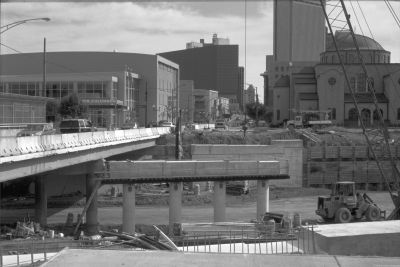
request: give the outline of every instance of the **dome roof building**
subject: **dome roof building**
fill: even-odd
[[[355,34],[355,37],[365,64],[371,64],[390,63],[390,52],[385,50],[378,42],[371,38],[363,35]],[[349,31],[335,31],[335,38],[337,41],[338,48],[342,59],[345,64],[358,64],[359,62],[356,48],[354,44],[353,39]],[[321,63],[330,64],[338,64],[340,63],[337,55],[332,36],[331,34],[327,34],[326,41],[326,47],[325,52],[321,53],[321,57],[320,59]]]

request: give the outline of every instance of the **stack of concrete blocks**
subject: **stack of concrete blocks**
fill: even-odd
[[[302,187],[303,171],[303,145],[302,140],[272,140],[271,145],[192,145],[191,153],[193,160],[223,160],[246,161],[252,160],[255,161],[263,161],[276,160],[280,162],[280,174],[289,174],[290,179],[278,180],[271,180],[270,185],[281,187]],[[249,187],[256,187],[256,181],[249,181]],[[203,191],[206,187],[206,183],[202,183],[201,188]]]

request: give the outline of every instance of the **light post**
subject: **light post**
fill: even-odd
[[[24,24],[31,21],[46,21],[46,22],[50,21],[50,18],[44,17],[46,18],[39,18],[27,19],[13,22],[6,25],[0,27],[0,34],[2,34],[7,31],[13,28],[22,24]]]

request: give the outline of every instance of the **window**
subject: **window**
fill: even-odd
[[[356,86],[356,78],[355,77],[351,77],[350,80],[350,88],[353,90],[355,90]]]
[[[276,112],[276,118],[279,122],[280,118],[280,112],[279,108]]]
[[[364,73],[359,73],[357,76],[357,87],[356,92],[366,92],[366,77]]]
[[[330,119],[332,120],[336,120],[336,108],[331,108]]]
[[[347,63],[354,63],[354,55],[353,54],[349,54],[349,62]]]
[[[351,121],[357,121],[358,119],[358,114],[356,109],[354,108],[353,108],[349,110],[348,115],[348,119]]]
[[[378,110],[375,109],[373,113],[373,120],[374,120],[378,121],[379,119],[379,115]],[[381,115],[382,118],[384,118],[383,115],[383,110],[381,109],[379,109],[379,111]]]
[[[374,81],[373,77],[369,77],[367,81],[367,90],[369,91],[368,89],[372,90],[370,91],[375,91],[374,86]]]
[[[397,111],[397,120],[400,120],[400,108],[398,108]]]

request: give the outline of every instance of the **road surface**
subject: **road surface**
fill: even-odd
[[[276,199],[270,200],[270,211],[280,213],[287,215],[292,215],[295,213],[299,213],[302,219],[320,219],[315,213],[317,202],[317,196],[302,197]],[[168,219],[169,213],[168,206],[136,206],[137,224],[168,224]],[[211,204],[206,206],[184,206],[182,212],[182,222],[186,223],[191,222],[213,222],[213,208]],[[249,221],[256,218],[256,202],[236,205],[228,206],[226,210],[227,221]],[[99,223],[102,225],[109,224],[111,225],[122,224],[122,207],[101,207],[98,211]],[[2,222],[11,222],[22,221],[29,214],[32,218],[34,215],[34,210],[30,209],[20,209],[6,210],[2,209],[0,214]],[[53,214],[48,219],[48,224],[59,223],[65,223],[68,213],[73,213],[75,218],[82,212],[83,207],[72,207],[56,212],[49,211],[49,214]],[[387,216],[393,208],[393,204],[387,192],[370,192],[369,195],[378,205],[383,210],[387,210]]]

